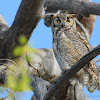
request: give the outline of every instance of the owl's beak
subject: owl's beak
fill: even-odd
[[[61,26],[63,28],[65,25],[63,22]]]

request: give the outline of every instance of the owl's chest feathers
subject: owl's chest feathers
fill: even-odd
[[[71,29],[67,29],[66,31],[62,29],[58,31],[53,31],[53,47],[56,51],[58,49],[62,49],[62,50],[66,48],[67,50],[66,46],[67,47],[66,43],[69,43],[73,45],[72,41],[71,40],[72,36],[71,38],[70,35],[67,37],[67,34],[71,34],[70,33]]]
[[[81,54],[81,57],[87,53],[88,52],[88,48],[86,47],[85,42],[84,44],[80,37],[77,31],[71,28],[67,29],[62,29],[58,31],[53,31],[53,46],[54,50],[61,50],[61,51],[65,50],[65,52],[70,50],[69,49],[74,49],[75,54],[76,53],[79,52],[77,53]],[[73,50],[71,51],[72,53]]]
[[[87,48],[83,43],[79,37],[79,36],[75,30],[71,29],[62,29],[58,31],[53,31],[53,47],[54,53],[56,57],[57,61],[58,59],[59,64],[65,67],[67,64],[67,62],[69,66],[71,66],[75,63],[84,55],[88,52],[88,49]]]
[[[63,45],[64,47],[63,43],[64,44],[66,38],[66,34],[65,36],[64,32],[53,32],[53,47],[54,51],[62,48]]]

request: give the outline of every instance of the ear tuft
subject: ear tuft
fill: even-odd
[[[53,17],[56,18],[57,16],[57,14],[54,14]]]
[[[77,14],[71,14],[70,17],[71,18],[77,17]]]

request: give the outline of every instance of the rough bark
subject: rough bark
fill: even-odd
[[[52,12],[53,11],[57,12],[59,9],[62,10],[67,10],[71,13],[75,13],[85,16],[89,16],[90,14],[99,15],[100,15],[100,3],[91,2],[84,0],[46,0],[45,6],[47,11]]]
[[[44,96],[48,90],[49,86],[50,88],[50,83],[49,82],[42,79],[38,77],[32,77],[32,85],[33,87],[36,100],[43,100]],[[32,100],[34,100],[33,96],[34,97],[33,95]]]
[[[0,58],[4,58],[6,57],[7,59],[8,55],[10,58],[12,55],[13,48],[19,44],[18,41],[20,35],[22,34],[26,36],[28,40],[30,37],[32,32],[37,25],[39,21],[43,16],[44,15],[44,11],[43,6],[44,0],[22,0],[21,4],[19,8],[14,21],[12,25],[7,31],[3,32],[2,37],[1,39],[0,37]]]

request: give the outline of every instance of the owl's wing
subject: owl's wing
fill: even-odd
[[[79,37],[87,48],[88,48],[88,51],[92,50],[91,49],[91,47],[88,40],[86,39],[84,35],[78,32],[77,33]],[[93,60],[89,62],[89,69],[90,67],[89,71],[91,68],[91,72],[92,71],[96,74],[98,74],[99,70],[98,66],[97,66],[95,61]]]
[[[82,41],[84,44],[88,49],[89,52],[91,49],[90,43],[89,42],[86,37],[83,33],[76,32],[76,33]]]
[[[89,73],[92,78],[90,78],[90,81],[87,85],[88,90],[91,92],[92,92],[97,88],[100,92],[100,88],[99,77],[100,70],[99,66],[97,66],[95,61],[93,60],[92,60],[88,63],[89,64],[84,67]],[[89,52],[91,50],[91,46],[90,46],[89,42],[85,36],[85,35],[78,32],[76,32],[77,36],[81,39],[84,44],[88,49]]]

